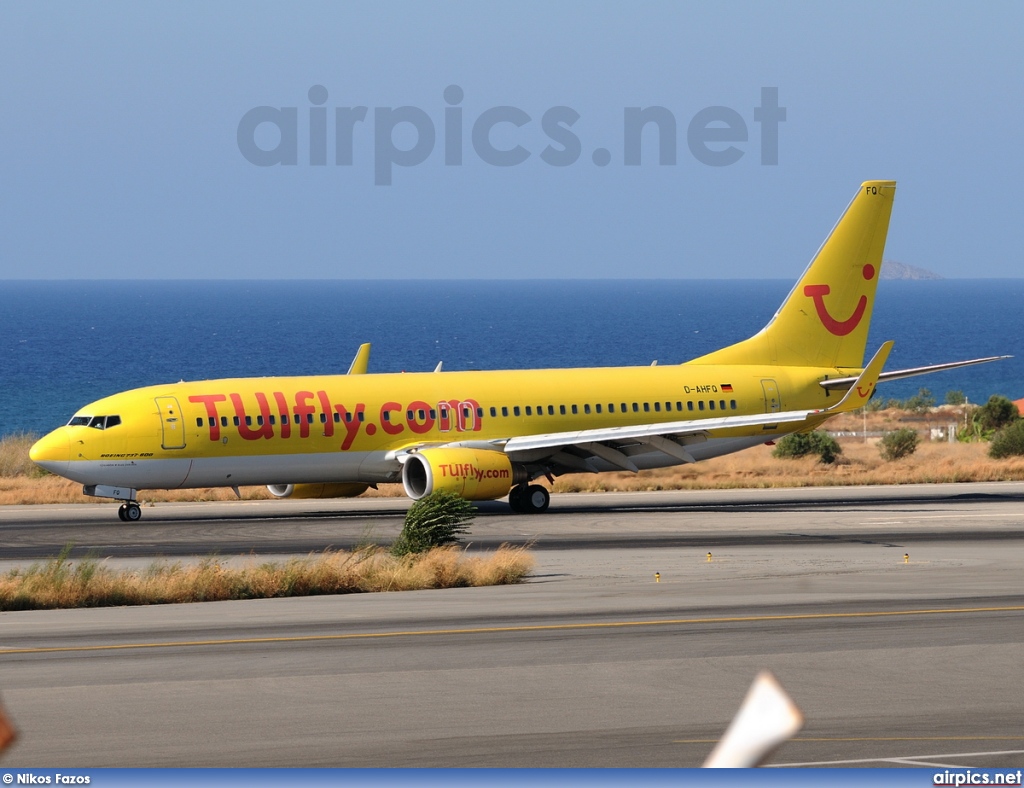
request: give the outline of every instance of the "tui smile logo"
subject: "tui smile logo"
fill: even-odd
[[[867,296],[861,295],[853,312],[846,320],[838,320],[830,314],[823,298],[831,293],[830,285],[806,285],[803,292],[805,296],[812,298],[819,318],[826,329],[835,336],[845,336],[852,332],[860,323],[864,315],[868,301]],[[875,275],[874,265],[865,264],[862,272],[865,280],[870,281]]]

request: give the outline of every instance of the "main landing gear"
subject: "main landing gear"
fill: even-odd
[[[535,514],[544,512],[548,509],[550,502],[550,495],[545,487],[538,485],[518,485],[510,491],[508,500],[511,508],[515,513]]]
[[[118,515],[119,519],[126,522],[136,522],[140,520],[142,516],[141,508],[138,503],[133,501],[122,504],[119,508]]]

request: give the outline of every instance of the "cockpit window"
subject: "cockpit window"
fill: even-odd
[[[111,416],[98,416],[94,417],[86,416],[75,416],[68,422],[68,426],[86,426],[102,430],[111,428],[120,424],[122,420],[118,414]]]

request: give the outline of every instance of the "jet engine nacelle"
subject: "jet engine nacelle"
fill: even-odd
[[[267,488],[272,495],[278,498],[341,498],[358,496],[367,490],[370,485],[363,483],[325,483],[323,484],[284,484],[268,485]]]
[[[402,481],[406,494],[411,498],[417,500],[437,490],[449,491],[467,500],[492,500],[506,496],[515,485],[525,480],[526,473],[513,465],[507,455],[501,452],[483,449],[461,448],[439,448],[422,450],[408,455],[402,470]]]

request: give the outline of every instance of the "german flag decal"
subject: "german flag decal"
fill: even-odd
[[[729,393],[733,392],[733,386],[730,384],[721,384],[720,387],[722,392]]]

